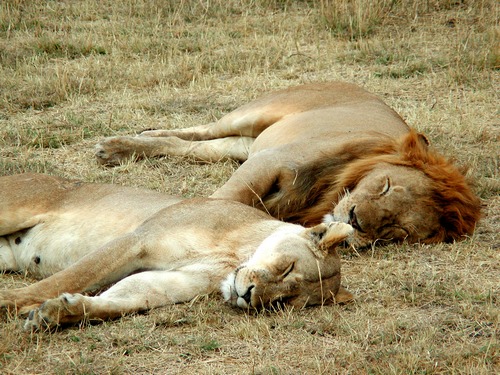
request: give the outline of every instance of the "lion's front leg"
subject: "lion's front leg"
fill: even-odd
[[[164,138],[140,136],[135,137],[127,136],[119,136],[106,138],[95,146],[95,155],[99,163],[106,166],[115,166],[133,157],[137,158],[161,156],[166,155],[171,155],[173,150],[178,149],[181,139],[174,137],[162,137]]]
[[[139,136],[144,137],[175,137],[186,140],[193,141],[208,140],[218,138],[226,137],[232,135],[241,135],[239,134],[228,134],[224,132],[217,132],[217,129],[221,127],[216,125],[218,123],[211,123],[209,124],[201,125],[193,127],[177,129],[169,129],[147,130],[140,133]]]
[[[253,155],[236,170],[228,181],[211,195],[211,198],[231,200],[237,201],[252,206],[257,207],[273,215],[277,210],[273,207],[263,207],[264,202],[271,192],[275,192],[285,187],[288,180],[293,180],[295,176],[290,169],[290,165],[284,165],[281,159],[279,152],[271,149],[258,152],[259,153]],[[292,178],[287,178],[289,174]]]
[[[255,138],[249,137],[230,137],[201,141],[195,141],[185,140],[175,137],[155,137],[139,136],[137,137],[114,137],[108,138],[96,145],[96,149],[95,156],[100,164],[108,166],[113,166],[133,157],[139,158],[144,157],[154,157],[170,155],[173,156],[188,156],[201,161],[210,162],[228,159],[232,159],[243,161],[247,159],[249,150]]]

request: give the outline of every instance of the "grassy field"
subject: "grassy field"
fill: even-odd
[[[462,243],[427,246],[409,245],[379,247],[361,254],[343,253],[344,284],[358,297],[349,305],[249,314],[225,306],[218,295],[202,296],[192,302],[96,325],[86,324],[55,333],[23,333],[22,319],[0,311],[0,373],[5,374],[178,374],[492,374],[500,372],[500,204],[498,99],[500,54],[499,4],[494,0],[327,0],[305,1],[279,0],[205,0],[41,1],[8,0],[0,2],[0,175],[34,171],[84,180],[141,186],[183,196],[209,195],[237,169],[237,163],[201,164],[172,157],[125,164],[110,170],[96,165],[92,147],[105,136],[133,134],[149,128],[185,127],[209,122],[267,91],[307,82],[339,80],[354,82],[380,95],[414,127],[426,133],[435,147],[469,168],[468,174],[484,204],[483,218],[473,236]],[[11,288],[33,282],[27,275],[5,274],[0,275],[0,288]]]

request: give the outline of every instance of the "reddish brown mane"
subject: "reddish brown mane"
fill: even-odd
[[[278,198],[292,203],[294,198],[297,204],[302,204],[310,208],[303,210],[295,210],[295,215],[281,215],[282,219],[309,224],[314,224],[321,220],[324,214],[330,212],[343,193],[354,188],[378,163],[386,163],[414,168],[424,173],[432,182],[433,195],[429,199],[429,205],[436,207],[441,219],[441,228],[435,235],[423,241],[428,243],[444,241],[448,242],[458,240],[474,231],[475,225],[480,216],[480,201],[472,192],[463,174],[445,158],[427,147],[427,139],[413,131],[398,141],[384,137],[359,142],[346,148],[343,152],[341,161],[339,157],[328,160],[325,164],[315,166],[306,172],[306,168],[299,172],[299,177],[294,189],[285,196]],[[332,176],[336,177],[332,183]]]
[[[273,216],[289,222],[295,222],[305,225],[315,225],[321,222],[324,215],[330,212],[339,199],[340,195],[351,185],[347,181],[351,179],[353,188],[363,176],[370,171],[372,167],[366,166],[366,171],[363,164],[359,164],[359,160],[365,160],[365,163],[377,156],[396,153],[397,143],[394,139],[379,133],[371,133],[367,137],[347,146],[340,152],[336,151],[334,155],[325,154],[321,162],[317,162],[313,164],[303,165],[297,172],[297,177],[291,189],[282,189],[279,185],[277,192],[266,197],[264,204],[268,212]],[[354,171],[359,173],[350,173],[348,177],[341,177],[345,174],[346,166],[355,165]],[[282,202],[287,202],[284,206]]]
[[[472,234],[480,217],[480,201],[472,192],[463,174],[453,165],[441,155],[431,150],[418,140],[418,135],[414,131],[402,140],[399,152],[404,163],[423,172],[432,181],[433,193],[429,203],[434,205],[440,212],[441,222],[441,230],[433,237],[424,241],[429,243],[442,241],[449,242],[460,239],[464,236]]]

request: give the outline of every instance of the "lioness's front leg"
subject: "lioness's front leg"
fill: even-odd
[[[176,271],[148,271],[135,274],[124,279],[99,296],[91,297],[80,294],[73,294],[65,293],[56,298],[48,300],[39,307],[31,311],[25,325],[25,329],[49,328],[62,324],[76,323],[84,319],[109,319],[119,317],[124,314],[142,311],[171,304],[189,301],[198,295],[209,293],[218,287],[218,283],[211,282],[211,270],[208,269],[204,272]]]
[[[54,298],[64,292],[73,293],[96,289],[119,280],[142,267],[142,261],[145,257],[138,256],[143,249],[137,236],[133,234],[128,234],[87,255],[71,266],[43,280],[23,288],[0,291],[0,306],[14,308],[21,314],[26,312],[50,298]]]

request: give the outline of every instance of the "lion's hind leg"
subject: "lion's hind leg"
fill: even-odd
[[[187,128],[162,130],[147,130],[141,133],[140,136],[155,137],[169,137],[174,136],[184,140],[195,141],[210,140],[231,137],[250,137],[255,138],[261,134],[264,130],[276,122],[280,120],[283,114],[277,114],[275,110],[268,110],[260,108],[260,106],[250,106],[241,107],[226,115],[216,122]]]
[[[73,294],[65,293],[58,297],[46,301],[39,307],[30,312],[24,327],[26,330],[50,328],[65,324],[74,324],[85,319],[92,320],[102,320],[116,318],[126,314],[143,311],[172,304],[190,301],[198,295],[211,292],[213,288],[211,284],[207,273],[201,274],[179,271],[145,271],[125,278],[100,295],[92,297],[79,294]]]

